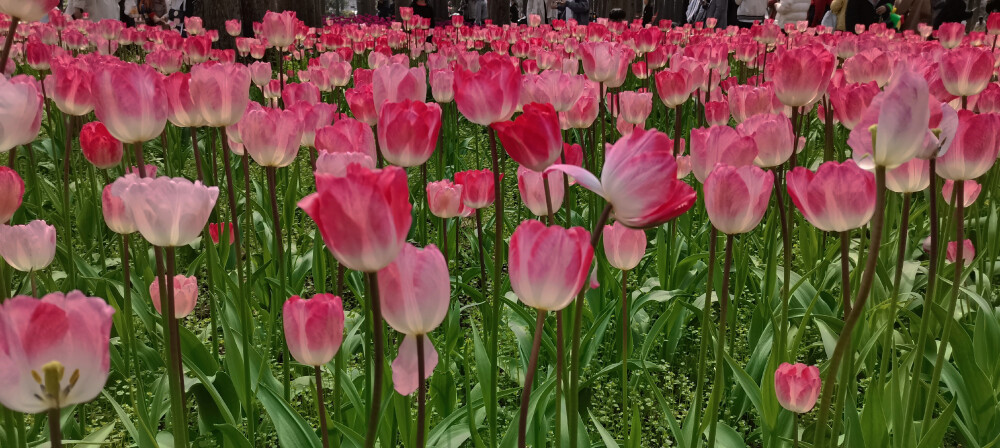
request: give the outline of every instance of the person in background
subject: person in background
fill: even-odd
[[[614,22],[622,22],[626,21],[626,15],[624,10],[620,8],[613,8],[609,13],[608,20]]]
[[[968,19],[972,15],[967,10],[967,6],[965,0],[941,0],[933,4],[934,16],[933,25],[935,29],[939,28],[941,24],[951,22],[959,23]]]
[[[139,0],[138,9],[139,18],[148,26],[168,27],[169,26],[165,19],[167,12],[168,12],[166,2],[165,0]]]
[[[736,0],[737,10],[736,15],[737,19],[736,23],[731,23],[747,29],[752,26],[753,22],[758,21],[763,22],[766,16],[767,10],[766,0]]]
[[[388,0],[380,0],[377,5],[377,16],[381,18],[388,19],[392,17],[394,8],[392,3]]]
[[[484,20],[488,18],[488,9],[486,0],[469,0],[468,7],[470,8],[469,15],[474,25],[482,25]]]
[[[575,19],[579,25],[587,25],[590,21],[590,10],[588,0],[561,0],[557,2],[557,7],[566,20]],[[615,11],[620,11],[624,21],[624,11],[617,9],[610,12],[614,15]]]
[[[729,3],[734,0],[709,0],[707,14],[707,18],[715,18],[717,22],[715,26],[718,29],[726,28],[728,26],[729,8]]]
[[[655,6],[648,0],[643,0],[642,19],[642,23],[644,26],[656,22],[657,16],[655,10]]]
[[[830,11],[831,0],[812,0],[811,2],[809,14],[809,27],[815,27],[820,25],[825,14],[829,9]]]
[[[68,0],[66,8],[66,12],[72,15],[73,19],[81,19],[85,12],[88,16],[89,20],[96,22],[105,19],[111,19],[116,20],[120,19],[120,7],[117,0]]]
[[[426,0],[416,0],[412,5],[414,15],[427,19],[434,20],[434,10],[432,6],[428,4]]]
[[[898,13],[904,17],[902,28],[904,30],[911,30],[916,32],[918,29],[918,25],[922,23],[930,25],[933,21],[933,13],[931,0],[898,0],[895,6]]]
[[[889,0],[849,0],[846,5],[845,20],[846,30],[853,32],[857,25],[864,25],[866,29],[875,23],[888,22],[890,10]]]
[[[519,13],[517,0],[511,0],[510,5],[510,19],[512,23],[519,23],[520,15]]]
[[[836,22],[835,30],[840,31],[846,31],[846,7],[848,0],[833,0],[830,7],[832,12],[835,14],[837,19]]]

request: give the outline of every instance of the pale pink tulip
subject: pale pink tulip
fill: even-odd
[[[317,294],[307,301],[295,295],[283,303],[283,325],[289,352],[295,360],[302,364],[310,366],[321,366],[330,362],[340,349],[344,334],[345,318],[341,298],[331,294]]]
[[[887,170],[886,175],[886,187],[891,191],[899,193],[912,193],[921,191],[928,188],[930,180],[929,177],[929,161],[919,158],[914,158],[909,161],[893,169]]]
[[[0,134],[0,153],[4,153],[15,147],[32,143],[38,135],[41,123],[42,108],[42,98],[36,80],[25,75],[21,75],[9,80],[0,76],[0,104],[4,104],[0,109],[0,121],[3,125]]]
[[[411,68],[406,64],[392,64],[373,70],[373,97],[376,114],[380,114],[383,107],[386,103],[396,103],[408,100],[415,102],[422,102],[426,100],[427,94],[427,88],[426,71],[419,67]]]
[[[960,181],[964,182],[963,189],[964,197],[962,201],[964,207],[967,208],[973,204],[979,196],[982,189],[982,185],[972,180]],[[955,193],[954,188],[955,181],[950,180],[946,180],[942,188],[942,195],[945,202],[949,205],[954,205],[953,201]]]
[[[628,227],[617,222],[612,225],[605,225],[602,235],[605,254],[609,264],[614,267],[621,270],[630,270],[638,266],[645,253],[647,242],[645,231]]]
[[[990,81],[994,72],[995,58],[990,50],[982,47],[961,47],[942,53],[939,65],[941,80],[949,93],[956,96],[971,96],[982,92]]]
[[[754,229],[759,223],[767,209],[773,186],[774,174],[752,165],[735,167],[720,164],[710,174],[704,184],[705,207],[711,223],[721,232],[729,235],[745,233]]]
[[[378,272],[378,283],[382,305],[383,317],[392,328],[401,333],[408,335],[428,334],[439,326],[448,313],[450,300],[450,280],[445,259],[436,246],[432,244],[420,250],[411,244],[405,244],[394,261]]]
[[[462,216],[466,216],[471,213],[471,209],[466,208],[462,200],[463,185],[455,184],[445,178],[444,180],[433,182],[429,182],[426,187],[427,199],[431,213],[435,216],[440,218],[447,219]]]
[[[190,90],[192,98],[199,109],[208,126],[217,127],[223,127],[233,125],[241,120],[249,102],[249,90],[251,82],[251,72],[245,65],[230,63],[220,63],[218,64],[202,64],[192,67],[191,71]]]
[[[247,111],[240,123],[240,134],[246,149],[255,162],[264,167],[284,167],[289,165],[294,161],[299,149],[303,132],[302,126],[295,111],[264,108],[256,110]]]
[[[207,187],[197,181],[193,183],[187,179],[166,177],[150,178],[141,178],[126,176],[115,181],[110,194],[121,198],[125,205],[126,213],[132,217],[136,227],[145,239],[155,246],[166,247],[185,246],[195,241],[201,234],[218,197],[219,191],[217,187]]]
[[[314,141],[315,146],[319,151],[332,153],[343,152],[359,152],[365,154],[372,160],[376,160],[377,156],[376,151],[375,137],[371,127],[360,121],[349,118],[342,118],[337,120],[330,126],[326,126],[317,130]]]
[[[517,171],[518,187],[521,199],[530,211],[537,216],[544,217],[548,215],[548,208],[549,202],[547,202],[543,177],[548,179],[549,189],[549,197],[553,213],[559,210],[563,202],[564,194],[563,174],[557,171],[551,171],[544,175],[540,172],[533,171],[523,166],[519,166]]]
[[[963,265],[967,267],[967,266],[971,265],[975,258],[975,247],[970,239],[965,239],[962,244],[962,257],[964,262]],[[946,260],[950,263],[955,263],[957,259],[958,244],[955,240],[948,243],[946,251]]]
[[[5,166],[0,166],[0,225],[9,222],[16,212],[22,203],[25,190],[25,185],[23,180],[17,172],[10,168]]]
[[[193,276],[188,277],[181,275],[176,275],[173,280],[174,292],[174,317],[178,319],[184,318],[192,313],[197,303],[198,290],[197,279]],[[160,293],[159,277],[157,278],[149,285],[149,292],[154,307],[158,313],[162,314],[162,309]]]
[[[510,238],[509,258],[511,287],[520,300],[530,307],[547,311],[559,311],[573,301],[587,279],[593,257],[593,249],[589,243],[590,233],[580,227],[566,228],[557,226],[547,227],[539,221],[527,220],[519,225]]]
[[[162,76],[150,67],[124,63],[108,63],[97,68],[94,78],[95,113],[97,117],[107,128],[114,137],[126,144],[141,143],[158,138],[164,129],[168,116],[168,99]]]
[[[736,130],[727,126],[714,126],[710,128],[697,128],[691,130],[691,159],[693,172],[698,181],[704,183],[711,171],[720,163],[732,166],[743,166],[753,164],[758,157],[758,148],[754,138],[749,136],[743,136]]]

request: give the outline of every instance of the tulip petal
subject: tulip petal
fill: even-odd
[[[583,187],[605,198],[606,198],[599,179],[594,175],[585,169],[577,166],[565,164],[555,164],[546,169],[546,174],[553,170],[560,171],[573,178]]]
[[[420,379],[418,379],[417,335],[406,335],[399,348],[398,355],[392,364],[394,389],[401,395],[409,395],[417,390]],[[424,380],[430,377],[438,362],[438,354],[429,338],[425,335],[423,339],[424,357]]]

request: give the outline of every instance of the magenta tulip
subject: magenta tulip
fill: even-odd
[[[521,165],[531,170],[542,172],[558,159],[562,151],[562,138],[557,113],[550,104],[531,103],[524,106],[524,113],[514,120],[492,124],[504,148],[511,157]]]
[[[435,103],[425,103],[406,99],[401,102],[388,102],[383,105],[379,118],[378,133],[378,140],[382,154],[388,162],[403,167],[412,167],[424,164],[431,156],[437,144],[438,138],[440,132],[442,111],[439,105]]]
[[[495,197],[495,189],[493,171],[486,169],[481,170],[471,170],[455,173],[455,183],[463,187],[462,194],[463,202],[466,207],[474,210],[483,208],[493,204]]]
[[[777,400],[782,407],[794,413],[807,413],[814,407],[821,390],[821,382],[819,369],[815,366],[809,366],[799,363],[795,364],[781,363],[774,375],[774,384]]]
[[[123,144],[111,135],[103,124],[99,122],[89,122],[82,127],[79,137],[82,151],[86,159],[97,168],[104,169],[108,169],[118,165],[121,161],[123,153]]]

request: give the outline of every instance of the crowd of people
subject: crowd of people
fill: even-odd
[[[158,26],[183,31],[184,18],[193,15],[193,6],[194,0],[64,0],[65,4],[62,10],[76,19],[86,17],[93,21],[108,19],[120,20],[130,26],[144,23],[149,26]]]

